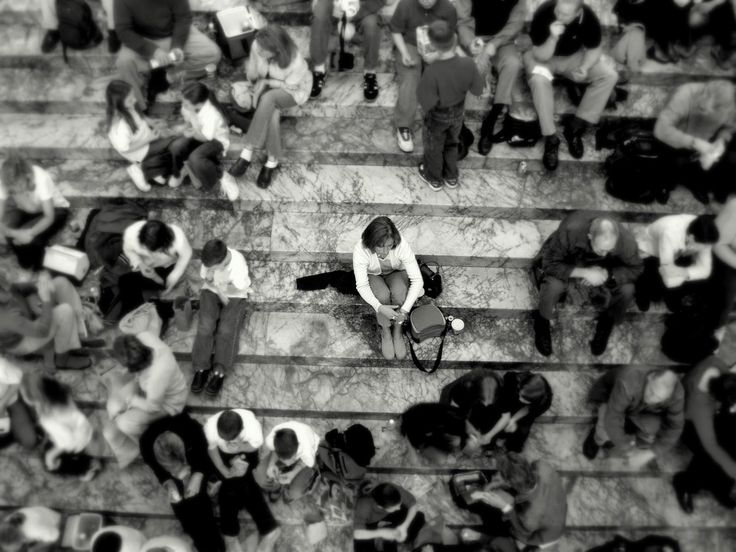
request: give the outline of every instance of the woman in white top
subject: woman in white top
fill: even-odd
[[[131,163],[127,171],[136,187],[143,192],[151,191],[151,184],[163,185],[167,184],[174,189],[182,183],[181,171],[187,153],[186,149],[187,143],[186,138],[173,136],[163,137],[157,129],[152,129],[148,122],[140,112],[132,86],[128,83],[120,80],[112,80],[106,89],[107,119],[107,132],[112,146],[121,156]]]
[[[386,359],[403,359],[406,355],[406,348],[402,333],[402,324],[418,298],[424,293],[422,276],[415,256],[410,246],[401,237],[394,223],[387,217],[378,217],[367,226],[353,252],[353,267],[357,289],[362,298],[376,311],[378,323],[381,328],[382,344],[382,353]]]
[[[257,185],[262,188],[269,187],[274,170],[278,165],[281,158],[280,123],[280,112],[285,109],[303,104],[309,99],[313,78],[308,66],[294,42],[285,29],[277,25],[269,25],[256,33],[246,68],[248,80],[254,84],[253,103],[257,107],[245,139],[245,146],[238,161],[230,168],[229,174],[236,178],[242,176],[250,164],[254,150],[265,147],[268,158],[257,179]]]
[[[184,409],[188,395],[188,386],[171,349],[155,335],[145,332],[136,336],[128,335],[119,336],[114,343],[113,352],[117,360],[127,368],[127,373],[118,371],[109,376],[108,384],[111,391],[107,403],[108,420],[105,424],[103,434],[122,468],[128,465],[139,455],[139,438],[153,421],[168,415],[172,416],[179,413]]]
[[[37,270],[42,267],[45,248],[53,236],[63,228],[69,215],[69,204],[57,190],[49,173],[40,167],[33,165],[16,153],[12,151],[3,163],[0,173],[0,237],[4,237],[16,256],[22,268]]]

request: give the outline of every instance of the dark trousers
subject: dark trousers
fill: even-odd
[[[601,316],[609,317],[615,325],[621,322],[627,310],[633,303],[635,288],[634,284],[629,283],[615,286],[607,289],[610,294],[610,300],[607,306],[602,310]],[[542,317],[548,320],[554,319],[555,307],[564,293],[566,292],[568,284],[554,277],[545,275],[543,278],[539,291],[539,311]]]
[[[372,539],[370,540],[354,540],[354,552],[398,552],[399,548],[399,543],[382,539]],[[413,543],[426,522],[425,516],[422,512],[418,512],[409,527],[405,543]],[[403,518],[394,520],[390,518],[393,514],[390,515],[381,522],[381,528],[389,527],[393,528],[397,527],[406,519],[405,512],[398,511],[394,514],[403,514]],[[369,529],[376,529],[379,527],[369,527]]]
[[[15,244],[13,240],[8,237],[7,244],[14,252],[20,266],[25,269],[38,270],[42,267],[44,252],[50,241],[65,225],[69,215],[69,209],[56,208],[52,224],[45,230],[39,234],[28,244],[23,245]],[[3,218],[4,224],[11,229],[23,229],[31,227],[41,218],[42,214],[28,213],[18,208],[11,202],[6,208]]]
[[[164,286],[144,276],[139,272],[130,272],[120,276],[118,284],[119,290],[120,314],[120,318],[134,310],[166,288]],[[166,268],[158,268],[154,271],[165,281],[168,275],[173,271],[174,265]],[[169,305],[171,312],[165,312],[161,309],[157,309],[162,319],[167,319],[173,316],[173,307]]]
[[[207,142],[201,142],[193,138],[184,138],[178,146],[186,157],[187,164],[191,172],[194,176],[201,184],[203,188],[208,189],[214,186],[221,179],[223,172],[222,166],[223,154],[223,146],[218,140],[211,140]]]
[[[146,179],[150,183],[156,185],[163,184],[154,180],[159,177],[167,180],[170,176],[179,177],[184,163],[191,151],[190,138],[186,137],[167,137],[157,139],[150,143],[147,154],[141,164],[142,169]]]
[[[455,106],[444,108],[436,108],[431,110],[425,115],[423,130],[424,154],[423,161],[425,174],[431,181],[440,182],[444,179],[458,179],[458,145],[464,117],[464,102]]]
[[[668,309],[673,312],[682,311],[685,298],[689,295],[695,295],[702,286],[702,282],[685,282],[681,285],[674,288],[667,288],[665,285],[659,272],[660,264],[659,258],[655,257],[648,257],[643,260],[644,267],[644,271],[636,283],[636,296],[648,298],[652,302],[664,301]],[[676,263],[679,266],[687,266],[687,264],[682,262],[678,259]]]
[[[707,316],[707,324],[714,330],[724,326],[728,321],[736,299],[736,270],[725,263],[717,256],[713,255],[711,274],[702,287]]]
[[[207,493],[207,482],[203,481],[199,493],[193,497],[184,499],[178,503],[171,505],[174,513],[179,521],[184,531],[191,537],[197,552],[225,552],[224,540],[220,532],[213,510],[213,505]]]
[[[266,535],[277,528],[278,524],[273,516],[260,488],[253,478],[253,466],[250,466],[246,474],[241,477],[223,480],[219,493],[220,522],[223,535],[228,536],[237,536],[240,531],[238,516],[240,509],[245,508],[252,518],[260,535]]]
[[[238,352],[240,335],[247,305],[246,300],[241,298],[230,298],[228,304],[223,304],[214,292],[207,290],[203,290],[200,294],[200,305],[197,331],[192,350],[192,363],[194,370],[207,370],[213,367],[225,375],[231,368]]]

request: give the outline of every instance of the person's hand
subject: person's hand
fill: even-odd
[[[411,56],[411,54],[407,51],[401,54],[401,60],[403,65],[407,67],[413,67],[417,65],[417,60]]]
[[[174,59],[173,64],[177,65],[182,63],[185,59],[185,55],[184,51],[180,48],[173,48],[170,53],[174,55],[175,61]]]
[[[230,473],[231,478],[244,476],[248,470],[249,464],[243,456],[238,456],[232,460],[231,464]]]
[[[163,483],[163,487],[166,489],[169,499],[170,503],[177,503],[181,501],[182,497],[174,481],[170,479]]]
[[[600,267],[592,267],[587,269],[582,279],[588,284],[595,287],[600,286],[604,284],[608,278],[608,271]]]
[[[170,293],[179,281],[172,277],[172,274],[169,274],[166,279],[164,293]]]
[[[496,55],[497,51],[496,45],[491,42],[488,42],[485,46],[484,53],[489,57],[493,57]]]
[[[627,454],[627,459],[630,466],[635,469],[641,469],[644,467],[655,458],[655,454],[653,451],[646,449],[642,450],[639,449],[631,451]]]
[[[578,68],[572,71],[571,76],[573,80],[577,82],[581,82],[586,80],[588,76],[588,70],[582,67],[578,67]]]
[[[407,318],[409,313],[407,312],[402,309],[395,310],[396,314],[396,318],[395,322],[398,324],[403,324],[403,323]]]
[[[13,240],[17,245],[26,245],[32,242],[34,237],[30,230],[22,229],[14,231]]]
[[[267,468],[266,472],[267,478],[271,480],[275,480],[277,479],[279,475],[279,471],[277,467],[274,465],[272,465]]]
[[[380,305],[377,312],[385,317],[390,320],[395,320],[398,316],[398,305]]]
[[[554,21],[550,26],[549,28],[551,36],[558,37],[565,32],[565,25],[559,21]]]
[[[469,46],[469,52],[474,56],[480,54],[483,50],[484,41],[480,38],[475,38]]]
[[[504,429],[504,431],[508,433],[512,433],[516,431],[517,429],[517,425],[515,421],[511,419]]]
[[[396,537],[396,541],[399,542],[405,542],[408,536],[408,532],[407,528],[403,525],[398,527],[394,529]]]
[[[53,294],[55,290],[53,282],[48,272],[44,271],[40,273],[36,286],[38,298],[44,303],[50,302]]]
[[[203,473],[197,472],[191,476],[187,484],[185,491],[185,498],[190,498],[198,494],[200,490],[203,479]]]
[[[164,49],[158,48],[154,53],[152,57],[152,61],[154,61],[160,66],[158,67],[163,67],[169,65],[171,61],[168,54]]]
[[[705,156],[710,154],[714,148],[714,144],[700,138],[694,138],[692,147],[695,152],[702,156]]]

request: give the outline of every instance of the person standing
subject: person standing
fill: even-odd
[[[56,5],[58,0],[41,0],[41,20],[42,28],[46,31],[41,44],[41,51],[44,53],[49,53],[54,50],[60,40],[60,35],[58,30],[59,22]],[[108,51],[112,54],[117,53],[122,45],[115,29],[114,10],[113,6],[114,0],[101,0],[102,5],[106,18],[108,37]]]

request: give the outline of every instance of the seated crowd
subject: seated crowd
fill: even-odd
[[[293,419],[265,429],[253,411],[235,406],[202,417],[187,407],[192,394],[238,402],[227,380],[233,378],[252,282],[245,256],[208,230],[198,253],[181,225],[158,219],[135,202],[112,203],[90,213],[78,242],[99,274],[99,290],[91,306],[68,279],[43,270],[44,250],[66,226],[71,209],[47,171],[12,151],[0,169],[0,233],[29,277],[14,283],[0,277],[0,447],[16,441],[25,451],[39,450],[46,471],[88,482],[102,471],[125,470],[140,458],[151,470],[188,540],[172,534],[147,538],[135,528],[108,524],[89,537],[92,552],[228,552],[273,550],[283,531],[271,505],[310,499],[321,485],[338,485],[354,496],[353,537],[355,552],[414,550],[509,552],[558,549],[567,519],[566,489],[558,471],[544,459],[530,461],[521,454],[543,428],[534,425],[566,390],[555,389],[541,373],[480,368],[469,371],[403,412],[392,447],[409,446],[415,460],[441,466],[461,454],[484,464],[470,492],[459,491],[464,478],[454,475],[449,485],[457,506],[479,516],[478,530],[451,531],[422,512],[422,501],[398,484],[364,475],[375,452],[369,430],[360,429],[364,455],[348,445],[351,428],[322,436],[306,423]],[[565,321],[555,313],[574,294],[586,296],[597,312],[589,349],[594,358],[606,353],[611,335],[635,305],[643,312],[662,302],[669,318],[662,349],[675,360],[698,351],[683,379],[671,369],[634,365],[608,369],[588,392],[597,419],[580,448],[584,458],[621,457],[635,470],[665,459],[680,442],[693,453],[688,465],[673,478],[673,491],[684,513],[694,512],[694,494],[708,491],[724,508],[736,508],[736,443],[732,437],[736,407],[736,369],[715,356],[736,297],[736,188],[730,180],[736,167],[736,87],[726,78],[682,84],[673,94],[651,130],[666,171],[656,185],[659,200],[681,183],[716,214],[666,214],[647,225],[629,225],[608,214],[583,210],[569,213],[543,243],[532,264],[532,279],[539,291],[532,324],[536,349],[545,358],[562,348]],[[562,134],[572,159],[585,156],[585,131],[598,124],[624,73],[640,70],[647,55],[665,63],[684,58],[700,35],[712,35],[714,60],[723,67],[730,63],[735,22],[733,2],[618,1],[615,8],[623,33],[609,58],[602,26],[593,9],[579,0],[546,0],[531,15],[526,0],[397,0],[389,20],[398,88],[392,123],[399,149],[411,154],[418,107],[423,114],[423,153],[417,176],[435,191],[459,187],[458,163],[467,152],[465,103],[468,93],[481,97],[489,78],[495,77],[494,93],[480,128],[477,152],[487,156],[495,143],[511,140],[508,128],[528,86],[544,142],[542,164],[550,172],[559,166],[559,143],[553,82],[561,78],[579,91],[575,111],[564,119]],[[336,27],[342,43],[362,35],[364,99],[376,101],[384,4],[383,0],[314,0],[308,63],[285,27],[269,23],[255,33],[244,69],[246,81],[232,88],[238,110],[219,102],[210,69],[221,61],[221,49],[194,24],[188,0],[104,0],[109,51],[117,54],[116,73],[106,88],[106,135],[114,150],[128,163],[127,174],[141,193],[162,185],[175,190],[187,182],[205,194],[218,186],[230,201],[238,200],[242,178],[260,150],[267,152],[255,184],[267,189],[282,161],[281,116],[328,90],[329,39]],[[379,215],[364,228],[351,254],[355,291],[376,316],[382,356],[388,361],[407,357],[404,329],[415,305],[426,304],[424,276],[412,246],[390,218]],[[62,516],[46,507],[28,505],[0,519],[0,551],[52,550],[63,534]],[[90,369],[103,324],[120,327],[111,348],[116,366],[101,378],[107,393],[101,422],[81,409],[59,371]],[[170,323],[187,324],[181,310],[196,303],[198,316],[189,380],[168,340]],[[172,87],[180,90],[181,120],[171,128],[155,118],[156,97]],[[63,41],[55,1],[42,1],[44,53]],[[227,167],[233,124],[243,133],[238,159]],[[257,531],[241,539],[240,510],[250,514]],[[42,373],[22,359],[33,355],[42,357]],[[528,24],[530,46],[524,50],[518,40]],[[658,536],[663,551],[678,545]],[[343,466],[352,466],[358,475],[348,478]],[[338,453],[344,470],[333,467]],[[348,63],[342,45],[339,63]],[[659,24],[666,13],[673,25]]]

